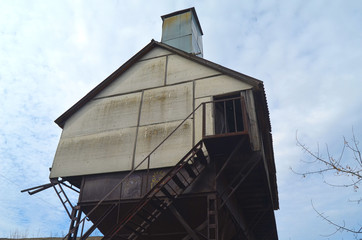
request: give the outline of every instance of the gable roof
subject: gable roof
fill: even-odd
[[[152,39],[150,43],[148,44],[141,50],[121,66],[93,89],[70,108],[54,121],[59,127],[63,128],[66,121],[76,112],[99,93],[108,86],[140,59],[146,54],[156,47],[160,47],[180,56],[205,66],[211,68],[224,74],[242,81],[251,85],[254,90],[261,91],[266,104],[266,100],[264,92],[263,82],[259,80],[235,71],[194,55],[183,51],[165,44],[158,42]],[[270,122],[269,124],[269,128],[270,130]],[[269,115],[267,110],[267,115]]]

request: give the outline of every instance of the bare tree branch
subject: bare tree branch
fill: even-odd
[[[362,160],[361,153],[358,147],[358,142],[353,133],[353,137],[352,139],[353,143],[353,147],[344,139],[344,143],[340,155],[337,159],[333,157],[330,153],[328,146],[326,146],[327,157],[325,158],[321,156],[318,149],[317,153],[312,152],[305,144],[301,143],[297,136],[296,137],[297,146],[301,147],[303,151],[313,159],[313,161],[302,161],[308,163],[321,163],[323,167],[320,167],[316,170],[304,172],[299,172],[292,170],[295,173],[303,176],[315,174],[322,174],[327,172],[331,172],[337,176],[347,176],[351,178],[351,183],[339,185],[329,183],[325,182],[332,186],[348,187],[350,186],[354,188],[354,190],[358,190],[360,186],[358,186],[362,179]],[[344,156],[346,148],[352,151],[353,155],[353,162],[349,161],[343,161]]]
[[[332,221],[326,216],[322,213],[317,210],[314,206],[313,201],[311,201],[311,204],[314,210],[323,220],[327,221],[327,222],[335,227],[336,227],[336,231],[334,233],[327,235],[329,236],[334,234],[339,231],[339,232],[344,231],[350,232],[356,234],[361,234],[362,232],[362,227],[357,230],[353,229],[354,228],[349,228],[345,226],[345,222],[343,220],[343,225],[335,223],[336,222]]]
[[[332,155],[327,144],[326,147],[326,156],[322,156],[320,153],[319,146],[317,146],[317,151],[313,152],[309,147],[301,142],[296,134],[296,143],[313,161],[300,160],[303,162],[311,165],[314,169],[302,172],[295,171],[291,168],[294,173],[305,177],[309,175],[313,175],[318,174],[322,175],[324,183],[330,186],[337,187],[351,187],[356,192],[360,189],[360,185],[362,182],[362,156],[359,147],[359,143],[352,128],[352,137],[351,142],[348,142],[344,136],[343,139],[343,146],[338,157],[336,158]],[[362,234],[362,227],[360,226],[356,227],[346,226],[344,220],[342,225],[332,220],[323,213],[319,211],[314,207],[313,202],[311,202],[313,209],[318,215],[320,217],[331,225],[335,227],[336,231],[326,236],[327,237],[336,233],[344,231],[354,234],[357,240],[357,235]],[[344,183],[340,184],[334,184],[329,182],[332,177],[340,177],[344,176]],[[362,202],[362,198],[355,200],[348,200],[351,202],[355,202],[358,204]],[[327,181],[325,175],[329,177]]]

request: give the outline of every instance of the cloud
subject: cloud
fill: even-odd
[[[360,46],[362,35],[360,25],[362,21],[360,1],[320,1],[316,2],[296,1],[231,1],[227,4],[216,1],[187,1],[175,3],[164,1],[133,1],[129,3],[115,0],[106,2],[100,1],[0,1],[0,94],[2,104],[0,110],[0,213],[0,236],[8,237],[11,231],[28,232],[29,236],[46,236],[65,233],[68,228],[68,219],[59,201],[51,189],[41,193],[37,197],[20,194],[21,189],[45,183],[48,179],[49,171],[61,132],[53,121],[82,97],[153,39],[160,40],[162,22],[159,16],[184,8],[195,6],[204,32],[204,55],[207,59],[264,81],[271,115],[281,210],[276,213],[280,239],[320,239],[319,234],[330,231],[330,226],[317,218],[310,204],[311,198],[318,208],[334,217],[358,223],[359,209],[345,200],[356,195],[348,190],[331,189],[320,183],[320,178],[302,179],[290,172],[289,167],[301,169],[305,166],[298,161],[305,156],[295,143],[296,130],[301,139],[312,146],[328,143],[334,154],[339,152],[343,135],[349,136],[354,125],[357,138],[362,139],[362,130],[358,127],[362,119],[360,85],[362,54]],[[340,234],[329,239],[341,239]],[[307,233],[302,229],[311,229]]]

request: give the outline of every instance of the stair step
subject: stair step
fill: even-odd
[[[127,225],[124,226],[124,227],[129,230],[134,234],[138,235],[138,236],[142,234],[139,233],[133,228]]]
[[[156,202],[152,200],[151,199],[150,203],[153,207],[159,211],[161,211],[165,210],[164,207],[161,206],[164,204],[159,204]]]
[[[148,218],[151,217],[153,219],[155,219],[153,215],[151,215],[148,217],[146,217],[139,213],[137,213],[136,216],[137,216],[141,219],[148,224],[151,224],[153,221],[150,219]]]
[[[165,194],[168,198],[173,199],[174,197],[165,187],[165,185],[162,189],[161,187],[161,192]]]
[[[186,185],[184,185],[184,184],[179,177],[175,174],[172,178],[172,179],[176,184],[177,186],[183,189],[187,188],[186,187]]]
[[[207,161],[205,156],[202,150],[203,149],[199,149],[196,153],[197,159],[205,166],[207,165]]]
[[[131,233],[133,234],[129,235],[127,239],[131,239],[131,240],[139,238],[137,237],[139,236],[135,233]]]
[[[187,163],[184,165],[184,167],[185,169],[188,174],[191,178],[196,178],[197,176],[193,170],[192,169],[191,165]]]
[[[153,222],[154,221],[157,219],[155,215],[154,217],[154,214],[150,212],[144,208],[139,211],[141,211],[145,212],[147,216],[147,219],[149,217],[153,219],[148,219]],[[143,217],[146,217],[140,213],[137,213]]]
[[[143,230],[139,231],[136,229],[134,230],[138,232],[142,232],[149,226],[142,226],[142,222],[141,224],[136,223],[132,221],[127,222],[129,223],[137,227],[137,228],[141,228]]]

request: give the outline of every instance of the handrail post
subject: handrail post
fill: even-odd
[[[232,100],[233,104],[233,110],[234,124],[234,128],[235,128],[234,132],[238,132],[237,121],[236,112],[236,108],[235,101],[237,100]]]
[[[146,194],[149,190],[148,189],[150,184],[149,183],[150,168],[150,154],[148,157],[147,164],[147,168],[146,183]]]
[[[205,104],[207,103],[202,103],[202,137],[205,137],[206,133],[206,109]]]
[[[223,102],[224,108],[224,118],[225,128],[225,132],[222,132],[226,134],[226,132],[227,134],[229,130],[228,127],[227,117],[226,106],[226,101],[228,100],[224,100]]]

